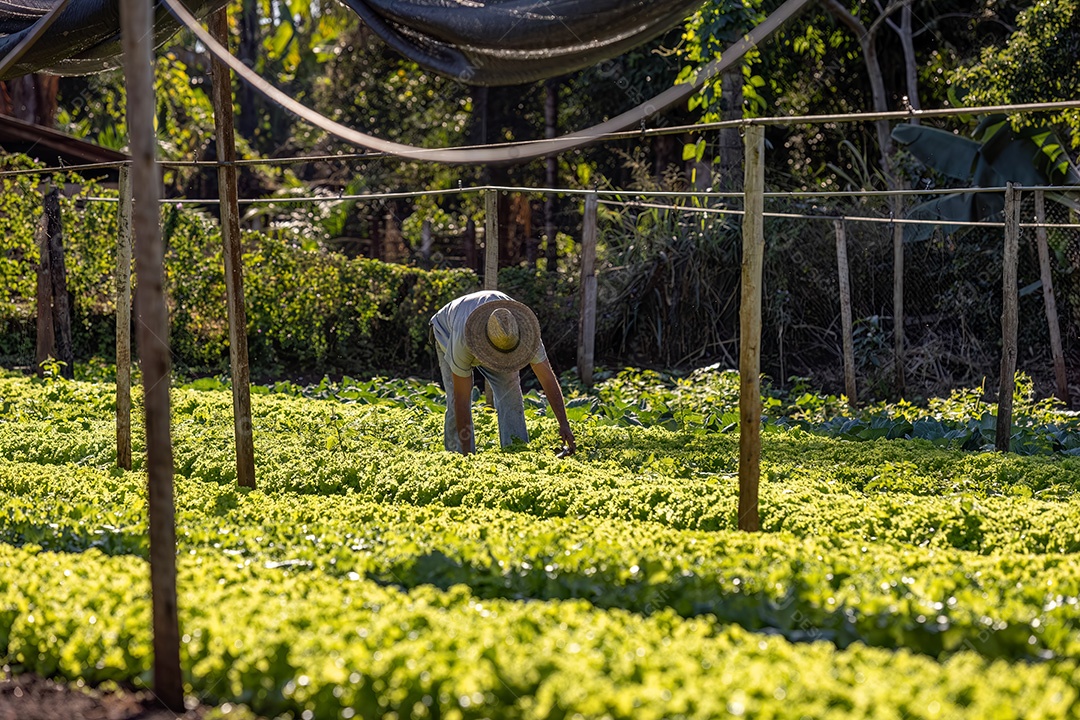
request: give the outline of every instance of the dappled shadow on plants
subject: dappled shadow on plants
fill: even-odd
[[[538,558],[510,568],[468,563],[435,550],[400,561],[383,573],[368,578],[408,590],[427,584],[446,590],[464,584],[477,599],[503,599],[520,601],[585,600],[602,609],[620,609],[644,615],[672,611],[684,618],[711,616],[719,623],[733,623],[751,631],[779,635],[792,642],[829,642],[842,649],[856,642],[889,649],[903,648],[940,659],[958,651],[971,651],[992,659],[1047,660],[1054,655],[1030,643],[1032,628],[1025,625],[969,626],[946,620],[886,611],[860,615],[855,609],[841,606],[823,607],[813,599],[813,588],[800,584],[779,595],[762,590],[743,589],[738,577],[719,582],[690,575],[668,576],[661,563],[644,558],[632,567],[596,567],[582,573],[559,567],[557,558]],[[844,580],[838,575],[832,581],[838,589]]]

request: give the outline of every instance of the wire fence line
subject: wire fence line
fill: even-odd
[[[976,366],[991,374],[987,338],[994,337],[992,302],[963,303],[956,288],[967,286],[970,295],[986,297],[993,289],[984,268],[996,268],[992,248],[1004,220],[943,220],[876,214],[871,206],[895,198],[910,200],[969,194],[1005,193],[1005,187],[933,188],[902,189],[802,190],[766,192],[765,220],[783,233],[812,239],[789,248],[774,242],[776,273],[771,279],[776,296],[766,298],[767,321],[775,324],[774,368],[783,382],[789,372],[812,368],[811,354],[827,355],[835,337],[835,314],[828,311],[835,288],[835,272],[821,262],[835,253],[830,225],[819,220],[843,221],[854,248],[851,271],[861,363],[871,375],[890,363],[881,350],[890,316],[889,290],[893,259],[892,231],[899,227],[950,226],[948,232],[936,231],[927,242],[904,244],[904,272],[912,307],[919,311],[905,320],[905,330],[912,323],[913,349],[928,355],[936,335],[941,357],[960,356],[969,372],[948,373],[938,367],[936,388],[974,379]],[[380,203],[493,192],[507,195],[577,197],[595,194],[607,211],[627,214],[658,213],[675,226],[688,224],[687,233],[703,240],[705,220],[671,220],[671,216],[712,216],[723,222],[742,215],[743,193],[693,189],[638,189],[481,186],[291,197],[242,198],[239,203],[246,206],[292,206],[343,203]],[[1080,322],[1076,287],[1080,273],[1077,211],[1050,202],[1051,214],[1041,222],[1032,222],[1033,212],[1026,206],[1020,226],[1026,234],[1038,228],[1052,234],[1055,285],[1069,351],[1075,353]],[[1057,103],[819,116],[759,118],[681,127],[646,128],[602,134],[597,140],[615,140],[664,134],[706,132],[730,127],[941,117],[991,112],[1022,113],[1080,106],[1080,101]],[[467,243],[484,244],[483,226],[478,226],[472,237],[411,239],[405,252],[428,266],[466,265],[470,254]],[[348,154],[245,160],[228,163],[213,161],[158,162],[160,166],[214,168],[229,165],[283,165],[304,162],[355,162],[390,157],[385,153],[368,151]],[[124,167],[128,161],[0,171],[0,176],[45,175]],[[734,329],[724,339],[718,335],[707,349],[668,355],[678,365],[715,354],[729,355]],[[964,260],[955,254],[958,248],[982,259],[978,284],[963,276]],[[1076,195],[1080,185],[1046,185],[1019,189],[1029,199],[1034,191]],[[219,198],[168,198],[163,204],[213,207],[220,204]],[[597,270],[610,276],[643,265],[621,259]],[[633,282],[626,283],[620,296],[624,307],[640,307]],[[1024,284],[1026,302],[1039,298],[1035,282]],[[713,288],[736,287],[719,275],[695,280],[718,280]],[[115,197],[81,197],[80,202],[116,203]],[[661,339],[665,332],[654,318],[647,331]],[[517,264],[531,252],[523,249],[504,260]],[[535,146],[535,141],[500,143],[499,148]],[[1041,341],[1033,335],[1028,347],[1033,358]],[[575,209],[562,211],[572,229]],[[942,299],[931,303],[931,297],[953,297],[951,310]],[[799,267],[812,270],[805,279],[794,275]],[[805,212],[806,200],[816,200],[814,212]],[[620,349],[631,350],[625,329]],[[737,258],[726,251],[725,260],[737,267]],[[947,346],[946,340],[958,342],[959,353]],[[811,258],[810,248],[817,245],[817,258]],[[730,298],[725,299],[722,308],[731,308]],[[954,321],[959,329],[945,327]]]
[[[480,193],[491,191],[529,195],[547,195],[584,196],[589,194],[617,198],[628,196],[697,199],[742,199],[742,193],[714,193],[706,191],[637,191],[509,186],[484,185],[457,188],[356,194],[341,193],[317,196],[291,196],[238,199],[239,205],[305,204],[338,203],[345,201],[368,202]],[[766,212],[765,217],[817,220],[844,220],[907,225],[947,225],[961,227],[1004,227],[1004,221],[975,221],[862,216],[845,213],[832,214],[824,211],[815,214]],[[961,188],[923,191],[810,192],[765,192],[765,199],[830,198],[953,195],[1004,192],[1005,188]],[[661,204],[631,199],[599,200],[601,205],[732,215],[743,215],[743,210],[728,207]],[[170,198],[159,201],[167,205],[220,205],[220,198]],[[1080,186],[1047,186],[1022,187],[1022,191],[1078,192]],[[79,199],[83,202],[117,203],[118,197],[87,196]],[[1023,222],[1021,227],[1073,227],[1072,223],[1054,224]]]
[[[837,223],[844,227],[854,327],[854,354],[860,394],[865,400],[894,395],[898,368],[894,345],[895,227],[933,224],[952,227],[902,244],[905,352],[899,359],[910,397],[946,393],[961,387],[993,386],[1001,356],[1003,222],[919,221],[851,214],[847,203],[839,203],[817,215],[765,211],[766,260],[765,264],[762,361],[764,370],[782,385],[797,377],[813,377],[815,385],[844,390]],[[600,200],[602,204],[630,219],[615,234],[633,235],[636,247],[653,242],[653,252],[632,256],[617,253],[597,269],[616,289],[603,302],[622,323],[647,318],[648,329],[633,337],[651,352],[662,352],[662,345],[676,346],[690,360],[696,339],[713,347],[714,356],[734,360],[731,348],[737,337],[739,227],[727,217],[743,213],[737,206],[723,209]],[[1019,368],[1036,379],[1040,393],[1056,394],[1036,235],[1045,231],[1048,237],[1051,279],[1069,372],[1068,381],[1075,399],[1080,369],[1080,215],[1065,205],[1048,202],[1044,221],[1035,222],[1034,195],[1024,188],[1021,215],[1032,220],[1021,223]],[[708,294],[657,288],[656,276],[683,287],[696,275],[712,278]],[[684,328],[656,320],[675,307],[692,320]],[[693,307],[708,295],[715,327],[703,330],[706,315]],[[770,194],[773,205],[785,202],[784,194]],[[683,241],[697,234],[699,247]]]

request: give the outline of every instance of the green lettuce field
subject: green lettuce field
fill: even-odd
[[[181,648],[188,693],[240,716],[303,718],[1080,718],[1080,430],[1075,416],[1020,396],[1013,454],[991,453],[993,412],[971,392],[927,403],[851,410],[835,399],[798,392],[766,398],[759,535],[735,530],[738,479],[737,378],[712,368],[685,379],[630,371],[608,378],[590,395],[571,387],[569,409],[580,447],[577,456],[557,459],[558,430],[541,398],[527,398],[531,444],[497,449],[494,412],[476,403],[478,454],[465,458],[442,452],[442,396],[437,387],[414,381],[357,381],[257,388],[253,400],[258,490],[235,486],[230,392],[215,380],[200,381],[173,390]],[[13,672],[135,687],[151,680],[151,637],[145,484],[138,436],[133,472],[115,469],[114,389],[109,383],[0,377],[0,655]]]

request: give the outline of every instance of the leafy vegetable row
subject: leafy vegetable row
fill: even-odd
[[[650,523],[587,517],[541,519],[502,510],[378,505],[357,494],[329,497],[244,490],[186,479],[177,485],[177,529],[181,554],[218,555],[341,576],[350,573],[401,586],[466,584],[481,598],[581,598],[601,607],[615,607],[646,614],[669,608],[688,618],[706,614],[753,629],[767,628],[793,639],[823,639],[845,646],[855,641],[883,647],[903,647],[934,656],[969,649],[989,657],[1044,658],[1080,656],[1080,560],[1076,556],[1003,554],[986,557],[955,550],[921,549],[839,535],[748,534],[730,530],[707,533],[676,530]],[[0,540],[65,552],[96,548],[112,554],[146,555],[146,516],[143,481],[139,476],[111,477],[95,470],[0,463]]]
[[[266,715],[309,712],[315,717],[404,716],[458,718],[714,718],[719,716],[912,719],[949,717],[1068,718],[1076,705],[1080,673],[1074,661],[1038,664],[991,662],[964,652],[944,664],[903,651],[893,652],[856,645],[841,651],[826,643],[792,644],[783,639],[662,612],[646,617],[616,610],[599,610],[581,601],[516,602],[478,599],[459,586],[444,592],[427,586],[404,592],[352,576],[332,577],[316,571],[291,574],[252,563],[182,556],[179,562],[182,662],[190,691],[210,701],[239,701]],[[0,652],[15,669],[89,680],[149,680],[151,650],[148,569],[143,561],[130,557],[106,557],[92,550],[78,555],[31,552],[0,544]]]

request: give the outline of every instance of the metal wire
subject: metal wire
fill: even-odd
[[[790,213],[764,212],[763,217],[794,219],[823,220],[838,220],[887,224],[892,223],[914,225],[933,225],[975,227],[1004,227],[1004,222],[978,221],[955,221],[939,219],[933,220],[859,216],[840,214],[824,215]],[[670,210],[727,215],[744,215],[746,211],[726,208],[697,207],[630,201],[598,200],[600,204],[620,207]],[[1080,228],[1080,224],[1021,223],[1021,227],[1033,228],[1039,227]]]

